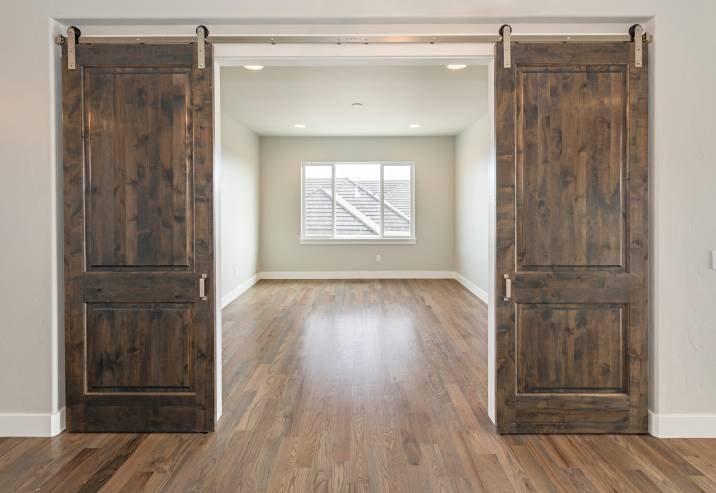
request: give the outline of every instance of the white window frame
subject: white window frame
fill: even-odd
[[[369,162],[349,161],[337,161],[333,162],[301,162],[300,191],[301,200],[300,215],[300,222],[301,228],[299,242],[303,244],[373,244],[377,243],[388,244],[416,244],[416,234],[415,213],[416,209],[415,196],[415,169],[414,162],[406,161],[373,161]],[[336,235],[336,197],[335,188],[336,166],[344,164],[375,165],[380,165],[380,196],[381,200],[380,215],[380,236],[374,237]],[[333,234],[329,236],[305,236],[305,218],[304,213],[305,203],[305,193],[304,186],[305,170],[306,166],[330,166],[332,170],[332,218]],[[383,184],[384,170],[385,166],[410,166],[411,192],[411,231],[409,236],[384,236],[384,195]]]

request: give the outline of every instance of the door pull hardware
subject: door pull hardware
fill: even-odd
[[[505,292],[504,301],[510,301],[512,297],[512,281],[509,274],[504,274],[505,284]]]
[[[197,40],[197,69],[205,69],[205,44],[206,36],[208,36],[208,30],[204,25],[200,25],[196,28]]]
[[[511,68],[511,37],[512,29],[510,25],[504,24],[500,29],[500,34],[502,35],[503,51],[503,56],[504,68]]]
[[[203,301],[205,301],[209,299],[206,295],[206,281],[207,277],[208,277],[206,273],[202,274],[199,280],[199,298]]]

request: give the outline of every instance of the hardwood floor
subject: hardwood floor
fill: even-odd
[[[0,491],[299,491],[354,492],[371,491],[441,492],[552,491],[716,491],[716,440],[659,440],[649,436],[496,435],[486,413],[486,306],[451,280],[386,280],[377,281],[262,281],[224,310],[224,412],[214,434],[65,434],[49,439],[0,438]]]

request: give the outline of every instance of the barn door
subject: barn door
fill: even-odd
[[[634,43],[554,44],[513,44],[511,68],[504,68],[502,44],[497,44],[496,79],[497,210],[496,309],[497,335],[497,423],[499,432],[639,433],[647,431],[648,230],[647,93],[646,48],[643,53],[644,67],[635,67]]]
[[[65,282],[66,291],[65,324],[67,425],[69,431],[211,431],[214,425],[214,294],[210,288],[214,273],[212,218],[212,46],[206,45],[206,69],[197,69],[196,45],[81,45],[76,46],[76,69],[67,69],[67,48],[63,54],[63,91]]]

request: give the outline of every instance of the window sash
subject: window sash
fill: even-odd
[[[406,238],[410,239],[415,237],[415,220],[415,198],[414,175],[414,163],[390,162],[384,164],[381,168],[381,189],[383,189],[384,183],[385,168],[409,166],[410,176],[410,220],[411,230],[409,235],[395,234],[386,234],[384,227],[384,221],[382,220],[382,233],[380,237],[394,239]],[[386,208],[386,202],[385,197],[381,193],[381,211],[382,219]]]
[[[361,243],[375,241],[415,242],[415,179],[413,162],[303,162],[301,168],[301,226],[300,239],[308,241],[334,241],[339,242],[356,241]],[[357,235],[337,235],[336,204],[338,194],[336,188],[336,166],[341,164],[362,165],[380,165],[380,193],[380,232],[379,236]],[[323,166],[331,168],[331,203],[332,235],[306,234],[306,168]],[[402,167],[408,166],[410,171],[410,235],[385,234],[385,197],[384,176],[385,167]]]

